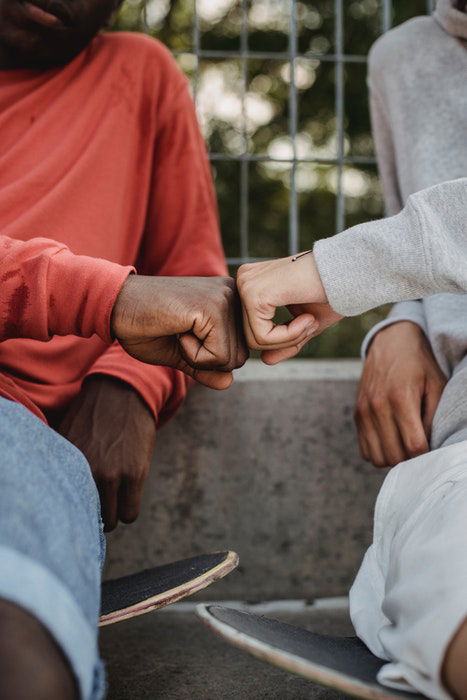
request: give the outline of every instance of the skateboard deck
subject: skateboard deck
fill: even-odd
[[[331,636],[314,633],[302,628],[250,613],[222,607],[217,605],[197,605],[197,615],[210,629],[234,645],[276,666],[304,677],[316,683],[350,695],[375,700],[395,700],[403,697],[415,699],[425,697],[418,694],[394,689],[381,685],[377,680],[377,673],[386,662],[372,654],[366,646],[356,637]]]
[[[205,554],[159,566],[120,578],[106,581],[102,583],[101,612],[99,626],[105,626],[147,613],[170,604],[203,589],[215,581],[222,578],[238,565],[238,555],[234,552],[228,551],[210,554]]]

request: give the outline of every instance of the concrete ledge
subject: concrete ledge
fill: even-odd
[[[136,525],[121,527],[109,538],[108,576],[115,576],[201,552],[234,548],[240,555],[240,569],[204,593],[204,598],[263,600],[283,598],[309,598],[345,595],[371,537],[373,504],[384,474],[363,463],[359,456],[352,415],[360,361],[333,361],[296,360],[269,369],[258,361],[249,361],[229,391],[217,393],[198,385],[174,420],[160,432],[150,478],[147,482],[143,512]]]

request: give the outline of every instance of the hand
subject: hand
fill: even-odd
[[[222,277],[148,277],[131,275],[124,284],[113,309],[111,321],[112,332],[126,351],[137,359],[151,364],[166,365],[181,370],[201,383],[216,389],[226,389],[233,381],[232,370],[243,365],[248,357],[248,352],[243,335],[240,307],[233,279]]]
[[[355,417],[362,456],[377,467],[393,466],[402,461],[429,451],[429,442],[433,418],[447,380],[435,360],[426,336],[417,324],[405,321],[395,323],[381,330],[372,341],[365,362],[358,392]]]
[[[243,265],[238,269],[237,284],[243,306],[244,328],[249,348],[261,350],[261,357],[268,365],[295,356],[308,340],[342,318],[330,307],[312,254],[306,254],[292,262],[292,256],[272,261]],[[291,312],[294,318],[286,324],[275,325],[273,320],[277,307],[286,306]]]
[[[100,495],[102,515],[106,531],[114,530],[119,520],[126,523],[133,522],[139,514],[143,485],[147,477],[154,446],[156,430],[154,418],[145,402],[130,385],[106,375],[92,375],[85,380],[80,392],[69,408],[59,428],[59,432],[81,450],[87,458]]]

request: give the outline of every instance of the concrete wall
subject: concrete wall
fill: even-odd
[[[133,526],[121,526],[109,539],[108,578],[202,552],[233,549],[241,556],[239,570],[205,593],[204,598],[260,600],[279,598],[310,598],[345,594],[371,537],[373,503],[384,474],[360,460],[352,418],[354,398],[360,369],[359,361],[322,361],[296,360],[271,368],[253,360],[237,373],[233,388],[223,393],[197,386],[176,418],[160,432],[141,517]]]

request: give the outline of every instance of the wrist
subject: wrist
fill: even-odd
[[[114,416],[118,415],[131,414],[133,417],[138,416],[138,421],[142,416],[146,415],[155,428],[156,422],[153,412],[146,401],[137,389],[130,383],[120,378],[113,375],[102,373],[94,373],[87,376],[84,381],[82,391],[86,392],[95,403],[96,399],[103,402],[108,406],[116,407],[111,412]]]
[[[311,253],[301,253],[284,259],[284,268],[279,271],[281,277],[279,279],[285,287],[282,292],[282,296],[286,299],[285,304],[327,303],[327,298],[313,254]],[[282,298],[279,305],[283,304]],[[286,275],[281,274],[286,271]]]
[[[128,313],[128,305],[136,302],[135,296],[134,281],[137,277],[133,274],[130,274],[123,284],[116,298],[110,317],[110,331],[113,339],[119,338],[123,334]]]
[[[426,337],[422,328],[415,322],[408,320],[395,321],[384,327],[372,338],[370,343],[366,350],[366,357],[372,352],[384,352],[393,346],[395,350],[402,347],[408,347],[413,349],[421,343],[426,343]]]
[[[375,337],[375,340],[380,337],[385,338],[391,337],[412,336],[425,336],[423,329],[416,323],[406,319],[404,320],[396,321],[386,326],[379,331]]]

